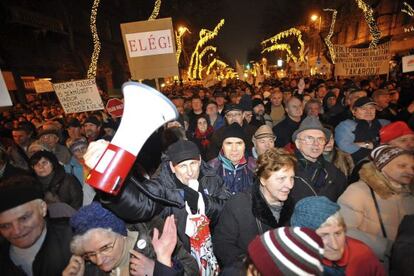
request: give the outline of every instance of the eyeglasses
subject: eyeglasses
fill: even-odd
[[[318,143],[319,144],[326,144],[326,139],[323,137],[316,137],[310,136],[306,136],[302,138],[296,138],[299,140],[303,141],[305,144],[310,145],[314,144],[316,140]]]
[[[86,260],[91,261],[92,259],[96,259],[97,255],[100,254],[107,256],[109,254],[110,254],[114,247],[117,240],[117,237],[112,244],[109,244],[105,245],[96,251],[91,252],[87,252],[82,255],[82,257]]]

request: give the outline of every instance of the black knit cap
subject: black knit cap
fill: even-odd
[[[178,164],[186,160],[193,159],[199,159],[200,157],[200,152],[196,144],[190,141],[181,139],[176,142],[172,144],[168,147],[167,154],[171,161],[174,165]]]
[[[224,112],[225,114],[231,111],[243,111],[243,109],[241,105],[237,104],[227,104],[225,107]]]
[[[245,143],[246,145],[246,135],[243,129],[237,122],[225,127],[222,138],[221,143],[222,144],[225,139],[230,138],[238,138],[242,139]]]
[[[43,194],[40,187],[40,183],[34,178],[29,176],[24,176],[20,175],[15,177],[11,177],[7,179],[2,181],[0,185],[0,213],[14,208],[36,199],[43,199]]]
[[[84,124],[89,123],[95,124],[95,125],[99,127],[100,125],[101,127],[101,123],[97,117],[93,116],[89,116],[84,122]]]
[[[264,104],[262,100],[257,98],[256,98],[252,100],[252,108],[256,107],[257,105],[262,104],[264,107]]]

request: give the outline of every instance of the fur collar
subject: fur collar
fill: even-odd
[[[261,221],[263,223],[271,227],[271,228],[275,228],[280,227],[287,224],[289,220],[293,210],[290,197],[288,199],[284,204],[281,212],[279,222],[277,222],[267,204],[260,191],[259,186],[260,185],[258,181],[255,181],[252,188],[252,210],[254,217]]]
[[[413,190],[413,185],[410,185],[409,189],[399,189],[394,185],[378,170],[376,168],[372,162],[367,162],[369,163],[364,164],[359,172],[361,180],[363,181],[370,187],[383,199],[388,199],[393,195],[402,193],[406,192],[411,194]],[[404,188],[405,186],[401,187]]]

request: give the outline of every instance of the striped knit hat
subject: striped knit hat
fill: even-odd
[[[409,155],[413,154],[401,148],[395,146],[391,146],[386,144],[385,145],[381,145],[372,150],[371,154],[370,155],[372,161],[376,168],[380,171],[390,162],[397,157],[405,154]]]
[[[312,230],[308,228],[294,227],[283,227],[265,232],[262,236],[258,236],[249,244],[248,249],[249,255],[257,269],[263,276],[292,275],[322,275],[323,271],[323,267],[321,263],[323,256],[323,244],[321,238]]]

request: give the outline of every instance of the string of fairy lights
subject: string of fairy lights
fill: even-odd
[[[337,10],[333,9],[324,9],[324,11],[327,11],[332,12],[332,16],[331,23],[328,35],[324,38],[324,40],[328,48],[332,63],[335,64],[336,55],[334,49],[333,44],[331,40],[332,37],[334,32],[335,25],[337,13]]]
[[[183,35],[187,32],[190,33],[189,29],[186,27],[180,27],[176,32],[175,30],[176,46],[177,46],[176,55],[177,63],[179,63],[180,58],[182,50],[182,39]]]
[[[90,20],[90,27],[92,35],[93,41],[93,52],[91,57],[91,61],[87,72],[87,77],[88,79],[92,79],[96,77],[97,65],[100,53],[101,48],[101,44],[99,38],[97,30],[96,21],[98,9],[100,1],[101,0],[94,0],[91,13]]]
[[[403,2],[403,5],[406,6],[402,8],[401,11],[402,12],[407,14],[412,17],[414,16],[414,10],[411,5],[406,2]]]
[[[364,14],[365,19],[368,25],[370,33],[372,37],[372,41],[370,43],[369,48],[375,48],[378,44],[380,37],[381,37],[381,33],[378,28],[376,21],[374,17],[374,12],[372,8],[362,0],[355,0],[358,6],[358,8],[362,10]]]
[[[158,17],[160,9],[161,4],[161,0],[156,0],[153,11],[151,15],[148,20],[154,20]]]
[[[188,69],[188,75],[190,79],[202,78],[201,77],[202,65],[201,54],[203,51],[203,47],[207,42],[211,40],[218,35],[218,33],[221,28],[224,24],[225,20],[221,19],[220,21],[215,27],[212,31],[205,29],[200,30],[199,35],[199,40],[197,43],[193,53],[191,57],[190,62]]]
[[[305,61],[304,48],[304,43],[302,39],[302,36],[301,31],[295,28],[291,28],[287,30],[279,33],[272,37],[261,42],[262,46],[265,47],[267,43],[272,43],[274,44],[268,47],[267,47],[262,50],[262,53],[268,52],[272,52],[278,50],[283,50],[287,52],[288,58],[291,58],[294,62],[298,61],[297,57],[292,53],[291,48],[289,44],[279,44],[278,41],[282,39],[293,35],[297,37],[298,42],[300,46],[299,51],[299,61],[303,62]]]

